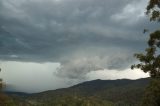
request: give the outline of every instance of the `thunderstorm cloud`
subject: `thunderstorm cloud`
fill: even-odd
[[[142,51],[146,44],[146,35],[142,33],[143,28],[155,29],[153,28],[157,26],[149,22],[147,17],[145,14],[145,10],[148,0],[0,0],[0,61],[10,61],[27,62],[44,63],[48,62],[59,63],[59,67],[52,73],[58,76],[73,79],[78,79],[85,78],[87,74],[93,71],[104,70],[115,70],[119,71],[127,69],[135,62],[133,55],[134,53]]]

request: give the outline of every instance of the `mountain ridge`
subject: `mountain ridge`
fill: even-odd
[[[49,106],[60,106],[57,104],[62,104],[66,106],[87,106],[85,105],[76,105],[77,103],[82,104],[80,103],[84,104],[88,103],[88,102],[94,106],[117,106],[121,105],[130,106],[138,106],[139,102],[140,102],[145,90],[150,80],[150,78],[143,78],[134,80],[129,79],[125,79],[109,80],[102,80],[98,79],[90,81],[83,82],[72,86],[67,88],[63,88],[54,90],[50,90],[42,92],[30,94],[31,95],[24,95],[8,94],[11,96],[17,101],[20,101],[18,100],[20,97],[21,102],[27,102],[27,104],[31,104],[28,106],[34,106],[35,104],[38,106],[44,106],[42,105]],[[106,105],[106,104],[110,104],[111,105]],[[22,94],[24,93],[19,93]]]
[[[121,79],[116,79],[114,80],[110,79],[106,80],[98,79],[86,81],[73,85],[69,87],[60,88],[51,90],[45,90],[40,92],[32,93],[24,92],[20,92],[11,88],[7,88],[6,91],[4,88],[3,92],[9,94],[19,93],[20,94],[26,94],[30,95],[35,94],[47,92],[61,90],[71,88],[77,87],[85,84],[85,85],[89,83],[93,83],[94,81],[94,83],[98,81],[103,82],[107,82],[108,84],[108,80],[110,82],[119,81],[117,82],[122,81],[136,81],[145,80],[149,80],[149,77],[145,78],[133,79],[125,79],[127,78]]]

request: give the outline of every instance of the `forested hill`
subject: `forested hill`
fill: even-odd
[[[32,94],[23,96],[14,94],[13,96],[13,93],[11,94],[16,102],[18,103],[19,98],[20,99],[22,103],[23,102],[30,106],[64,106],[62,105],[69,106],[88,106],[87,104],[91,104],[89,106],[138,106],[139,102],[140,102],[144,92],[144,90],[147,85],[149,81],[149,78],[142,78],[144,79],[132,80],[125,79],[115,80],[96,80],[84,82],[73,86],[72,87],[54,90],[47,91],[39,93]]]

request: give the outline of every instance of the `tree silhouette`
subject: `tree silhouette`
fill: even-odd
[[[3,85],[3,81],[0,77],[0,106],[15,106],[15,105],[12,99],[10,98],[2,92]],[[0,70],[1,72],[1,68]]]
[[[131,69],[138,68],[144,71],[145,72],[149,72],[151,77],[154,78],[160,78],[160,31],[159,29],[154,32],[150,34],[150,37],[148,41],[148,46],[145,50],[145,53],[138,53],[134,55],[140,62],[139,64],[133,65],[132,64]],[[153,21],[160,21],[160,0],[150,0],[148,5],[147,7],[147,11],[146,13],[149,17],[150,15],[150,20]]]
[[[3,83],[2,84],[2,79],[0,77],[0,93],[2,91]],[[1,73],[1,68],[0,71]]]
[[[137,68],[139,68],[145,72],[149,72],[151,77],[154,78],[160,78],[160,53],[159,53],[160,51],[158,50],[160,47],[160,30],[158,30],[150,34],[150,37],[148,41],[148,48],[146,48],[145,53],[138,53],[134,55],[135,57],[139,59],[140,63],[135,65],[132,65],[131,67],[132,69]]]
[[[150,16],[150,20],[153,21],[160,21],[160,10],[159,12],[160,4],[160,0],[149,0],[149,2],[147,8],[146,14]]]
[[[145,50],[145,53],[138,53],[134,55],[140,62],[141,63],[133,65],[132,64],[131,69],[138,68],[142,70],[146,73],[147,72],[149,72],[151,79],[149,86],[146,88],[146,92],[145,92],[143,100],[141,106],[160,106],[160,31],[159,29],[152,33],[151,32],[148,42],[148,46]],[[150,17],[150,21],[155,21],[159,22],[160,20],[160,0],[149,0],[149,1],[148,5],[146,9],[147,9],[146,14]]]

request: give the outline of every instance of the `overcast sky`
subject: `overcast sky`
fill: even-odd
[[[149,20],[145,14],[145,10],[148,0],[0,0],[0,67],[3,69],[0,75],[7,84],[13,89],[26,92],[36,92],[70,86],[74,84],[88,80],[99,79],[115,79],[124,78],[135,79],[145,77],[149,76],[148,75],[139,70],[130,70],[131,65],[138,61],[133,57],[133,53],[141,52],[145,49],[147,38],[150,33],[142,34],[144,28],[150,29],[150,31],[154,30],[157,26],[154,22],[149,22]]]

